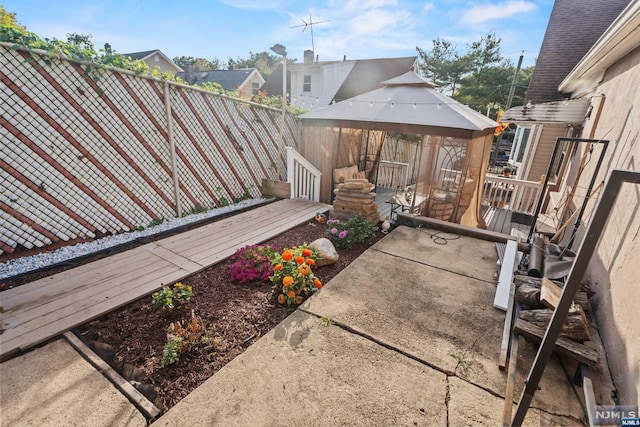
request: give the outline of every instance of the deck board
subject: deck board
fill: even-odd
[[[4,359],[11,354],[28,348],[151,293],[160,288],[162,284],[173,283],[224,259],[243,246],[262,242],[313,218],[316,212],[327,212],[330,206],[299,199],[286,199],[258,207],[204,226],[61,272],[0,293],[0,305],[4,309],[0,316],[0,358]]]

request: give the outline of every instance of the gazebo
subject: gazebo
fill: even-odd
[[[311,132],[311,128],[337,129],[338,146],[361,143],[362,138],[343,138],[343,130],[349,129],[367,133],[367,144],[369,144],[369,131],[376,131],[380,135],[378,144],[383,144],[387,131],[421,135],[418,147],[416,183],[410,190],[410,196],[403,200],[412,213],[480,228],[485,227],[480,210],[485,174],[489,159],[496,122],[447,96],[435,90],[435,85],[421,77],[412,70],[398,77],[385,81],[382,88],[351,98],[316,111],[301,115],[307,157],[327,176],[333,168],[344,166],[345,162],[331,145],[336,143],[330,138],[319,138]],[[326,202],[330,201],[331,184],[321,189],[321,199]]]

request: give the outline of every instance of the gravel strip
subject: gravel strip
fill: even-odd
[[[22,274],[55,264],[103,250],[115,246],[130,242],[138,238],[150,236],[199,221],[228,213],[251,206],[262,203],[268,199],[261,198],[245,200],[233,205],[213,209],[203,213],[195,214],[180,218],[171,218],[156,226],[140,231],[133,231],[115,235],[88,242],[63,247],[51,252],[47,252],[34,255],[17,258],[0,264],[0,279]]]

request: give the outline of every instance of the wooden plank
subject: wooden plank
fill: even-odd
[[[579,305],[575,309],[569,310],[567,317],[561,329],[561,335],[575,341],[587,341],[591,340],[590,328],[583,310]],[[537,309],[535,310],[523,310],[520,314],[519,318],[542,328],[546,329],[553,315],[553,311],[549,309]]]
[[[193,273],[199,271],[204,268],[204,266],[169,250],[155,243],[150,243],[145,245],[141,246],[142,249],[147,251],[182,269]]]
[[[505,397],[505,401],[503,411],[503,426],[507,427],[511,425],[514,394],[517,369],[517,365],[519,342],[519,335],[513,331],[511,331],[511,345],[507,375]],[[516,319],[520,311],[520,305],[516,304],[514,315]]]
[[[79,267],[20,286],[31,286],[30,292],[11,296],[2,302],[6,312],[18,309],[25,309],[43,304],[52,299],[60,298],[66,295],[97,286],[130,274],[134,271],[142,270],[156,264],[158,258],[144,251],[130,252],[128,257],[122,257],[121,262],[115,261],[111,265],[109,274],[92,271],[92,263]],[[77,273],[77,277],[73,277],[73,272]]]
[[[559,337],[555,344],[555,351],[558,353],[574,359],[589,366],[594,366],[598,363],[599,357],[598,353],[594,350],[583,345],[570,340],[563,337]],[[520,319],[516,319],[514,330],[527,339],[539,343],[541,342],[545,334],[546,330]]]
[[[514,282],[518,288],[521,284],[525,284],[534,287],[541,288],[542,280],[543,279],[534,277],[522,275],[514,275]],[[591,309],[588,294],[583,290],[579,290],[574,298],[574,302],[582,307],[586,311],[591,311]],[[550,281],[563,288],[563,283],[555,280]]]
[[[56,314],[62,316],[64,312],[71,316],[74,311],[106,301],[112,301],[118,298],[120,294],[128,290],[138,297],[145,295],[136,291],[152,285],[159,289],[165,276],[177,270],[186,274],[190,273],[171,265],[165,265],[164,268],[140,272],[131,272],[131,274],[138,274],[139,276],[122,282],[112,283],[109,288],[88,289],[57,299],[53,299],[33,309],[18,312],[6,319],[4,323],[7,328],[0,337],[2,341],[10,339],[19,331],[23,333],[40,327],[50,319],[55,318]]]
[[[127,304],[143,295],[148,294],[159,288],[157,284],[153,283],[137,289],[122,293],[111,299],[93,304],[81,309],[73,306],[69,306],[57,312],[50,313],[40,318],[39,327],[23,333],[19,331],[10,339],[5,338],[6,332],[0,335],[0,360],[19,350],[24,350],[47,340],[61,333]],[[169,282],[183,279],[190,274],[182,269],[164,277]]]
[[[162,246],[172,251],[194,260],[193,255],[215,246],[219,240],[227,240],[243,233],[246,229],[267,226],[270,222],[287,220],[301,214],[305,216],[307,220],[313,217],[316,212],[324,210],[326,205],[320,205],[299,199],[287,199],[256,209],[242,213],[242,218],[233,217],[199,228],[198,234],[189,236],[185,235],[176,236],[160,242]]]
[[[27,283],[23,285],[1,292],[0,296],[6,308],[12,305],[11,301],[15,298],[22,298],[27,299],[29,294],[33,293],[34,299],[43,297],[42,290],[49,290],[49,292],[56,293],[67,287],[73,288],[91,280],[89,276],[95,276],[104,277],[109,274],[120,274],[120,271],[114,271],[113,264],[126,260],[130,261],[137,256],[130,251],[127,251],[89,263]],[[148,260],[153,259],[153,256],[143,251],[139,252]],[[70,283],[74,286],[65,286]]]
[[[542,278],[541,286],[540,301],[546,306],[551,309],[555,309],[560,299],[562,292],[562,288],[554,283],[550,280],[546,278]]]
[[[515,290],[515,286],[512,282],[509,289],[509,294],[508,305],[503,329],[503,333],[500,352],[498,365],[500,369],[505,369],[510,346],[510,338],[512,334],[513,310],[514,312],[515,301],[514,294]]]
[[[133,386],[127,381],[107,363],[97,355],[85,344],[77,336],[70,332],[65,332],[63,335],[72,346],[92,365],[112,382],[139,410],[145,414],[146,418],[150,419],[154,419],[163,413],[159,408],[158,408]]]
[[[502,263],[497,287],[494,299],[493,306],[504,311],[508,309],[513,281],[513,273],[516,268],[517,246],[517,242],[510,240],[506,244],[505,252]]]

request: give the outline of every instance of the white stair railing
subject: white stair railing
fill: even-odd
[[[287,159],[287,181],[291,187],[291,198],[304,198],[312,201],[319,202],[320,198],[320,181],[322,173],[292,147],[286,147]]]
[[[533,214],[535,209],[535,205],[538,199],[543,183],[537,182],[520,180],[507,177],[492,176],[486,175],[483,198],[483,205],[491,206],[529,214]]]

